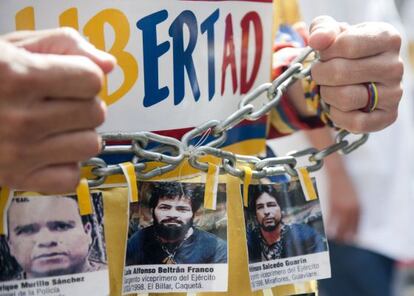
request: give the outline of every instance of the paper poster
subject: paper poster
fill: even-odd
[[[287,284],[326,278],[330,277],[330,266],[328,248],[319,200],[306,201],[299,181],[293,181],[289,183],[252,185],[249,186],[249,205],[245,207],[246,233],[248,247],[249,265],[249,271],[252,290],[257,290]]]
[[[123,293],[140,292],[170,292],[227,291],[228,254],[227,239],[227,217],[225,184],[219,184],[217,195],[217,206],[215,211],[203,209],[204,183],[154,182],[139,182],[140,202],[130,204],[130,219],[127,248],[125,262]]]
[[[80,216],[76,196],[17,196],[13,198],[5,214],[7,219],[7,234],[0,237],[0,296],[57,295],[61,296],[82,295],[109,295],[109,285],[103,225],[103,206],[101,193],[93,193],[91,197],[94,211],[92,215]]]
[[[43,0],[2,0],[0,4],[0,34],[17,30],[35,30],[65,26],[73,27],[98,48],[103,49],[114,55],[118,61],[116,68],[108,77],[101,96],[109,106],[107,120],[99,131],[104,132],[124,131],[128,132],[169,130],[197,126],[211,119],[222,120],[237,109],[242,96],[270,79],[270,70],[272,42],[272,0],[239,1],[129,0],[75,0],[65,1]],[[255,104],[260,104],[267,100],[264,94]]]

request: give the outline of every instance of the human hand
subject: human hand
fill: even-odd
[[[329,173],[328,195],[329,201],[329,210],[326,225],[327,225],[326,230],[328,238],[341,242],[352,242],[356,234],[358,228],[360,215],[360,206],[357,193],[351,180],[346,171],[338,173]]]
[[[112,70],[116,60],[110,55],[98,50],[84,40],[77,32],[68,28],[33,32],[18,32],[0,37],[0,112],[0,186],[8,186],[12,188],[51,193],[73,192],[79,181],[79,162],[87,159],[99,153],[101,146],[101,139],[94,129],[104,122],[106,108],[104,103],[96,97],[102,86],[104,75]]]
[[[369,132],[380,130],[394,122],[397,117],[399,101],[402,95],[401,83],[403,72],[403,64],[399,54],[401,43],[401,38],[397,31],[390,25],[385,23],[365,23],[353,26],[337,22],[326,15],[313,20],[310,31],[309,45],[320,52],[320,62],[314,65],[312,69],[312,78],[320,87],[321,98],[330,105],[330,115],[335,125],[354,133]],[[368,92],[364,83],[375,82],[379,95],[377,108],[372,113],[365,113],[359,110],[367,105],[368,97]]]

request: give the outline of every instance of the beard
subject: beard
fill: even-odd
[[[174,241],[183,239],[193,224],[193,219],[191,219],[188,223],[184,223],[180,221],[173,219],[167,219],[160,221],[159,222],[153,214],[153,226],[154,224],[156,234],[161,238],[168,241]],[[174,225],[169,225],[166,223],[171,223],[170,222],[178,223]]]
[[[275,222],[274,224],[270,225],[268,225],[260,224],[260,228],[264,231],[269,232],[271,232],[277,229],[277,228],[281,222],[279,219],[279,221],[274,220]]]

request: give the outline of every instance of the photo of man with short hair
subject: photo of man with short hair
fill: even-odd
[[[97,271],[108,268],[106,263],[96,258],[92,258],[91,253],[96,237],[93,231],[93,219],[89,216],[80,216],[78,205],[76,197],[70,196],[32,196],[28,197],[13,197],[7,212],[8,234],[5,239],[8,247],[8,255],[2,247],[2,258],[8,257],[16,262],[14,271],[6,270],[9,274],[14,274],[11,279],[25,279],[49,277]],[[0,276],[5,279],[5,274]],[[9,267],[14,265],[9,263]]]

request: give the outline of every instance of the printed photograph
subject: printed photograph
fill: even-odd
[[[94,210],[94,215],[80,216],[77,196],[21,196],[13,198],[6,213],[7,227],[7,236],[0,236],[0,282],[7,281],[51,277],[90,272],[106,269],[107,265],[103,224],[103,210],[102,193],[93,193],[91,197]]]
[[[321,208],[318,200],[310,201],[306,201],[298,180],[289,183],[249,185],[249,205],[245,210],[246,232],[248,247],[249,263],[254,263],[297,256],[317,253],[327,251],[327,241],[323,225]]]
[[[130,204],[130,217],[126,259],[126,266],[139,265],[178,264],[202,264],[227,263],[227,226],[226,189],[224,184],[219,184],[217,192],[217,205],[216,210],[208,210],[203,207],[205,185],[197,183],[160,182],[139,182],[139,189],[140,202]]]

